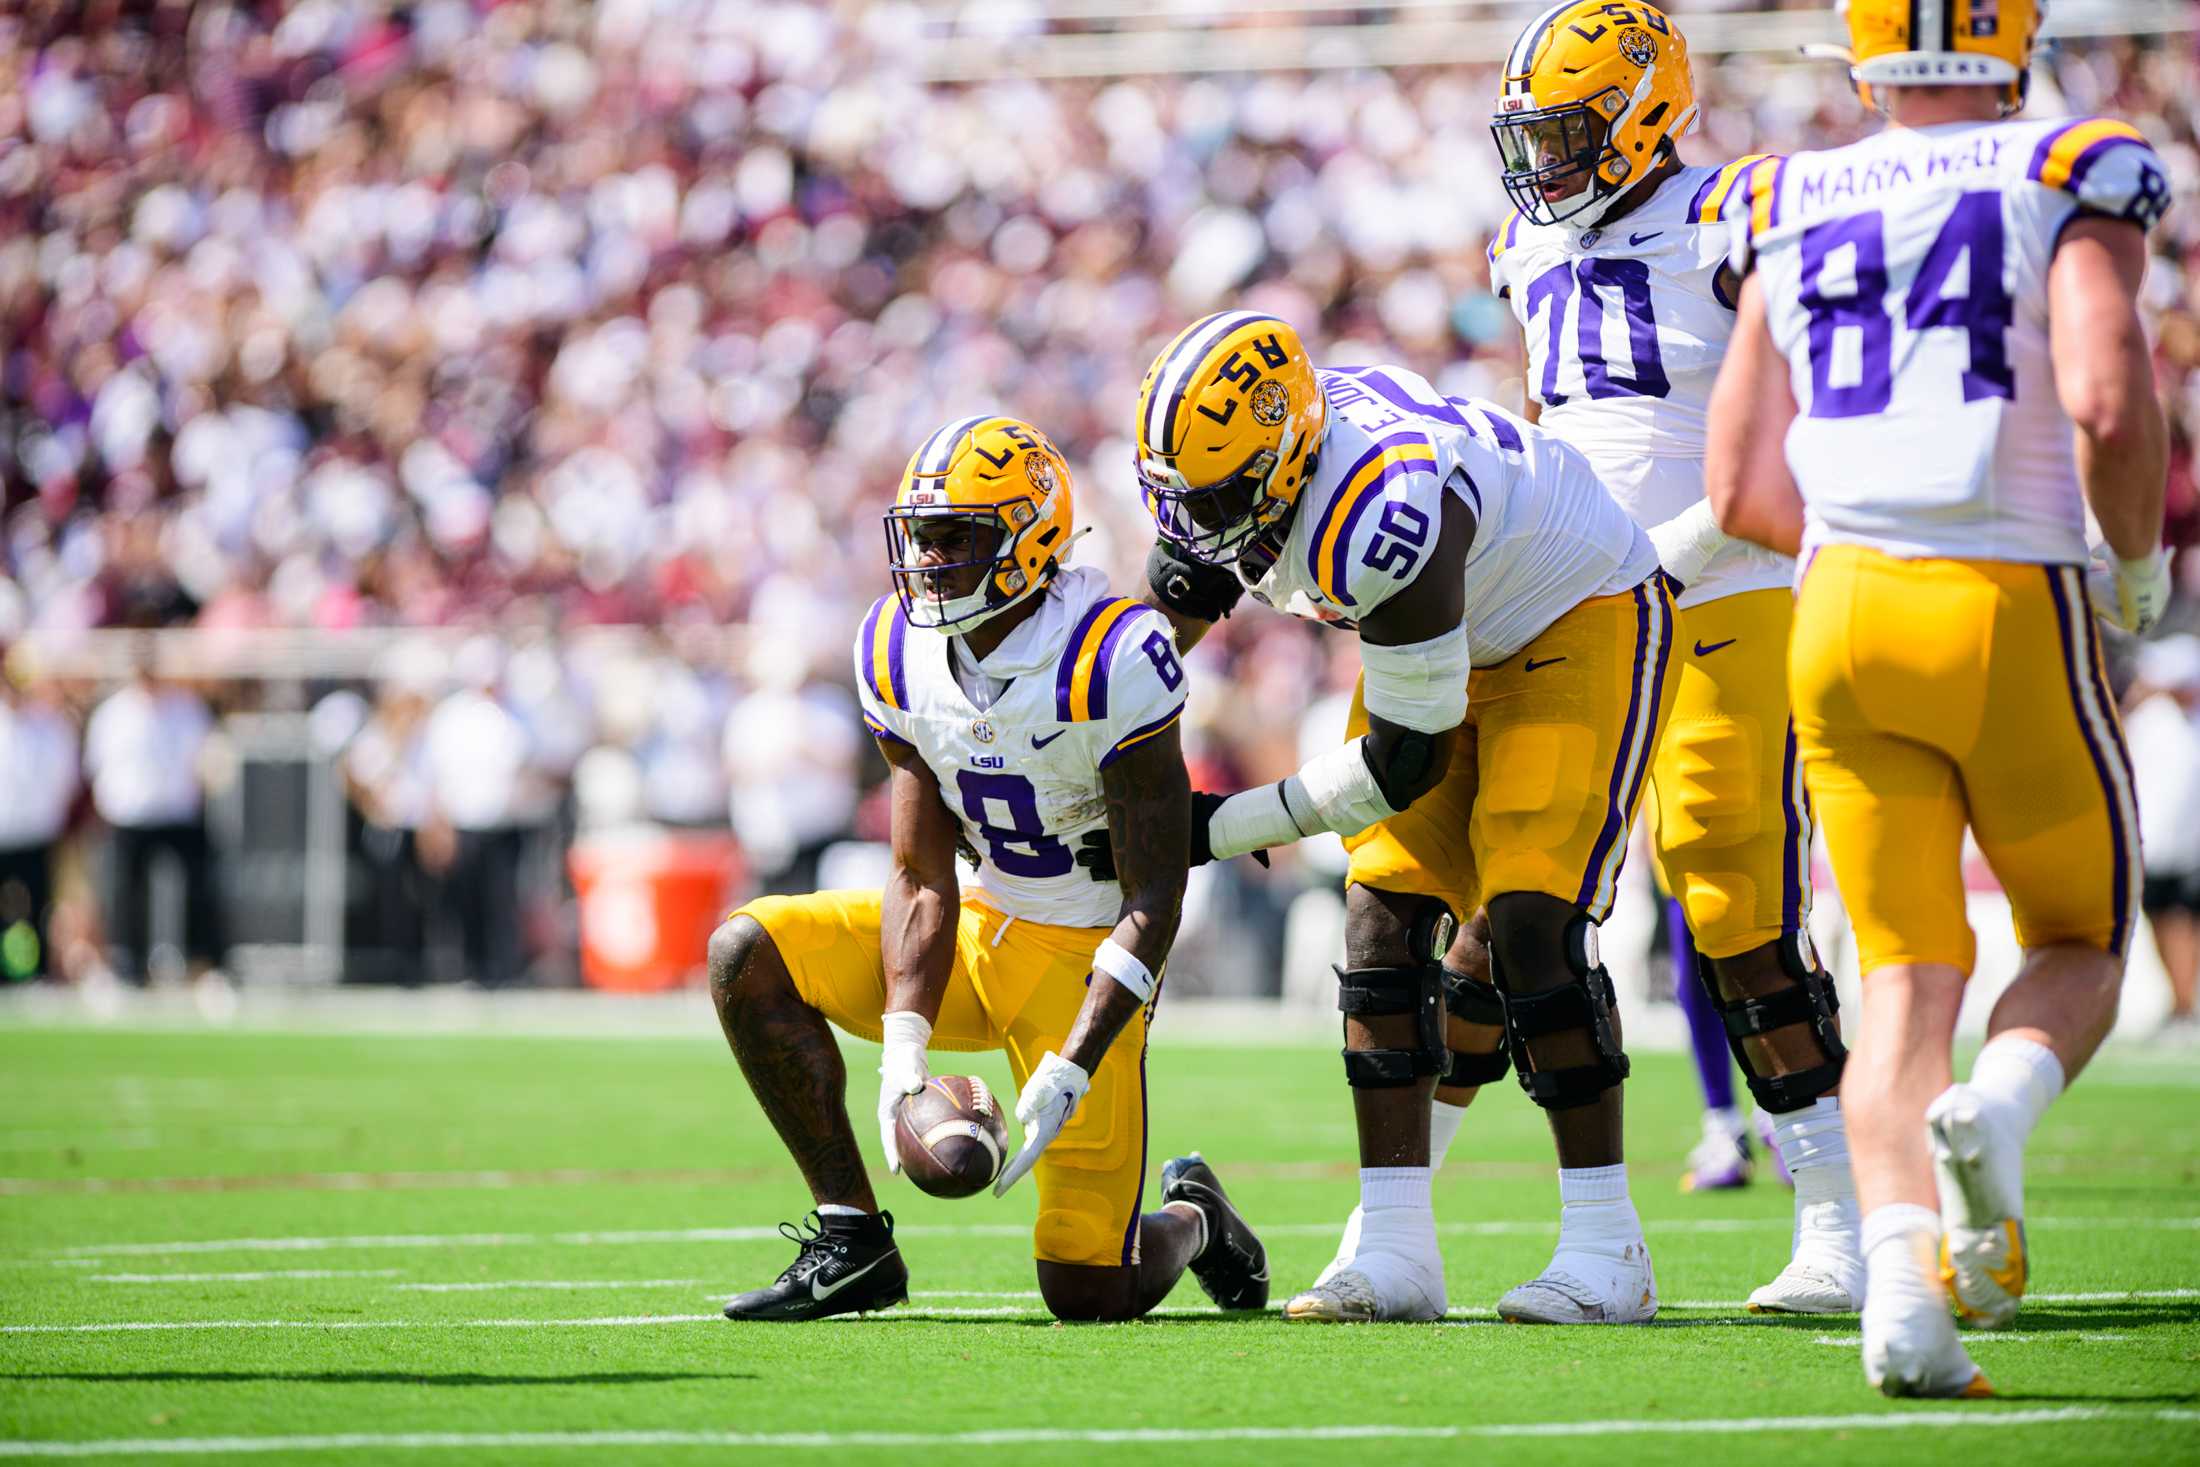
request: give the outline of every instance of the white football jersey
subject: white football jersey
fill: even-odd
[[[1566,443],[1486,401],[1446,398],[1422,377],[1397,366],[1317,371],[1330,413],[1319,465],[1301,492],[1284,546],[1250,588],[1262,602],[1306,618],[1352,626],[1416,577],[1433,546],[1446,494],[1456,496],[1475,515],[1476,529],[1465,567],[1465,622],[1474,666],[1493,666],[1510,658],[1561,615],[1587,598],[1629,590],[1659,568],[1648,537],[1605,491],[1585,457]]]
[[[1682,167],[1625,217],[1586,231],[1525,221],[1515,212],[1488,247],[1492,290],[1509,301],[1527,342],[1527,392],[1541,407],[1539,423],[1586,453],[1612,496],[1645,528],[1672,519],[1702,499],[1708,400],[1732,332],[1734,304],[1721,293],[1718,278],[1729,248],[1721,210],[1730,193],[1766,155],[1752,155],[1720,167]],[[1792,561],[1738,539],[1724,546],[1678,600],[1685,607],[1744,591],[1786,586],[1793,577]]]
[[[2104,118],[1892,128],[1848,147],[1757,166],[1727,204],[1737,262],[1760,270],[1772,338],[1788,360],[1799,413],[1786,437],[1786,457],[1806,504],[1805,552],[1828,542],[1864,543],[1899,556],[1958,556],[2032,562],[2083,562],[2087,553],[2071,426],[2058,397],[2050,354],[2046,281],[2062,228],[2083,212],[2152,225],[2170,200],[2166,172],[2150,146],[2129,124]]]
[[[1121,885],[1096,880],[1073,857],[1080,837],[1107,824],[1101,771],[1125,751],[1169,728],[1182,714],[1188,689],[1167,622],[1155,609],[1110,593],[1104,574],[1088,567],[1059,572],[1044,592],[1040,607],[982,666],[1011,668],[1006,688],[985,710],[976,707],[955,680],[948,637],[937,630],[910,626],[896,596],[882,597],[865,616],[854,650],[857,685],[866,724],[876,737],[913,746],[938,778],[943,796],[981,858],[975,882],[1007,916],[1056,925],[1112,928],[1121,911]]]

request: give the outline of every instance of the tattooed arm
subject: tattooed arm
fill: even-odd
[[[892,865],[883,893],[881,949],[888,1012],[915,1012],[929,1024],[936,1021],[952,968],[955,932],[959,916],[959,887],[955,867],[957,836],[961,827],[947,808],[937,777],[914,748],[894,740],[879,739],[879,746],[890,766],[890,810]]]
[[[1158,976],[1165,962],[1178,926],[1189,855],[1190,791],[1177,727],[1173,726],[1137,744],[1101,772],[1111,841],[1124,898],[1111,939]],[[1094,972],[1085,1002],[1064,1047],[1063,1057],[1090,1073],[1094,1072],[1113,1040],[1145,1000],[1106,974]]]

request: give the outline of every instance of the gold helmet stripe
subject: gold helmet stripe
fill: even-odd
[[[1153,386],[1146,405],[1145,442],[1148,451],[1166,456],[1177,452],[1174,433],[1179,407],[1203,362],[1228,336],[1247,325],[1281,318],[1249,311],[1225,311],[1187,328],[1167,351],[1155,370]]]
[[[954,451],[963,439],[979,426],[990,420],[986,415],[979,415],[956,420],[935,431],[918,452],[911,473],[925,475],[942,475],[948,472],[953,460]]]

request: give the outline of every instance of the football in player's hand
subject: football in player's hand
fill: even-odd
[[[896,1109],[897,1145],[905,1174],[924,1192],[942,1198],[963,1198],[986,1190],[999,1175],[1007,1149],[1007,1130],[1001,1108],[983,1081],[973,1076],[934,1076],[923,1090],[904,1096]]]

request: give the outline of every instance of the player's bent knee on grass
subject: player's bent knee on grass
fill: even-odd
[[[1036,1268],[1042,1302],[1054,1317],[1065,1322],[1119,1322],[1139,1316],[1139,1269],[1134,1266],[1080,1266],[1040,1260]]]

